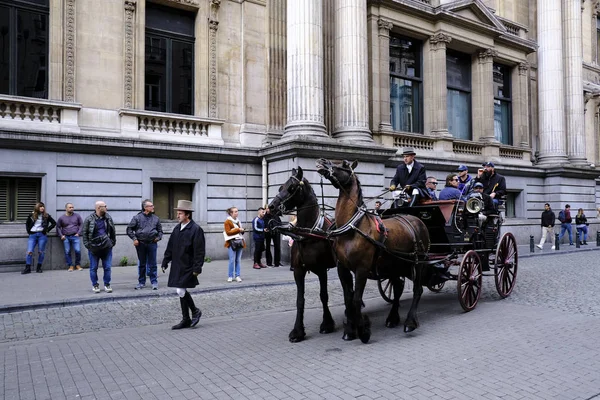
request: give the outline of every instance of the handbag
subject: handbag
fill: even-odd
[[[112,243],[108,235],[104,235],[95,237],[90,241],[90,251],[95,254],[101,253],[108,249],[112,248]]]
[[[243,239],[233,239],[229,241],[231,249],[235,251],[239,249],[243,248]]]

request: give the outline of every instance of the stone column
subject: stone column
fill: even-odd
[[[529,147],[529,105],[530,101],[529,96],[529,64],[526,62],[521,62],[517,68],[518,72],[514,75],[518,77],[512,86],[513,96],[513,113],[514,117],[513,130],[515,132],[513,143],[521,147]]]
[[[493,69],[493,59],[498,54],[496,50],[490,48],[488,49],[480,50],[477,55],[477,59],[473,76],[473,100],[472,104],[473,122],[473,141],[477,140],[488,143],[499,143],[495,137],[494,126],[494,92]]]
[[[582,64],[583,60],[582,51],[582,34],[581,27],[582,23],[581,12],[581,0],[564,0],[564,5],[563,26],[565,38],[564,43],[565,93],[566,105],[565,112],[566,116],[567,150],[568,157],[571,163],[575,165],[587,165],[586,157],[584,123],[584,110]]]
[[[287,121],[284,136],[297,135],[307,135],[327,137],[324,124],[323,71],[323,47],[322,4],[320,0],[303,0],[301,1],[288,1],[287,6]]]
[[[538,28],[538,87],[539,109],[539,162],[543,165],[555,165],[567,162],[565,129],[564,124],[564,97],[563,84],[564,80],[563,65],[561,2],[553,0],[539,0],[537,8]]]
[[[380,90],[379,88],[380,98],[380,118],[379,131],[383,133],[388,133],[393,131],[390,118],[390,83],[389,64],[390,58],[389,54],[390,44],[390,31],[393,27],[392,23],[386,20],[379,18],[378,23],[379,51],[380,60],[379,64]]]
[[[343,141],[362,141],[373,142],[372,135],[369,129],[369,122],[367,46],[367,21],[366,0],[335,0],[335,93],[334,97],[335,105],[335,123],[333,137]]]
[[[447,34],[442,32],[438,32],[429,38],[429,62],[424,63],[425,69],[424,79],[425,83],[424,90],[424,99],[431,99],[430,103],[425,103],[425,109],[429,111],[429,118],[430,134],[434,136],[441,136],[452,137],[448,130],[447,105],[447,83],[446,52],[447,44],[451,42],[452,38]]]

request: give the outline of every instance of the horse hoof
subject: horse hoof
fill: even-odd
[[[371,334],[370,330],[367,331],[369,332],[364,332],[360,337],[361,342],[365,344],[369,342]]]
[[[296,337],[289,337],[289,341],[292,343],[297,343],[301,342],[306,338],[303,336],[300,336]]]
[[[409,326],[405,325],[404,327],[404,331],[405,333],[409,333],[415,330],[417,328],[413,326]]]
[[[356,335],[354,334],[344,333],[343,338],[343,340],[347,341],[351,341],[356,339]]]
[[[326,326],[321,328],[319,332],[321,333],[319,334],[328,334],[334,332],[335,328],[334,326]]]
[[[387,320],[386,323],[386,327],[390,328],[394,328],[398,326],[399,322],[400,321],[395,321]]]

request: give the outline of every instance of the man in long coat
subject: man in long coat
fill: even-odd
[[[205,255],[205,241],[203,229],[192,220],[193,207],[191,201],[179,200],[176,210],[179,223],[173,230],[168,243],[161,266],[164,273],[171,261],[171,270],[169,274],[168,287],[176,288],[179,297],[183,317],[180,323],[172,327],[172,329],[180,329],[195,326],[199,321],[202,314],[201,310],[195,306],[193,299],[187,289],[196,287],[199,283],[197,277],[202,271]],[[190,319],[190,310],[193,315]]]
[[[396,172],[390,183],[389,191],[393,191],[397,188],[406,190],[404,191],[411,196],[410,206],[414,205],[419,197],[427,196],[425,188],[427,177],[425,167],[417,161],[415,159],[416,154],[413,148],[404,148],[402,155],[404,162],[397,167]]]

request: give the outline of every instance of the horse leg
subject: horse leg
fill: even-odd
[[[353,308],[355,312],[355,319],[357,322],[357,328],[358,336],[363,343],[367,343],[369,341],[371,334],[371,324],[367,315],[363,315],[361,308],[362,303],[362,299],[368,276],[368,271],[361,271],[357,270],[355,274],[355,292],[353,298]]]
[[[293,343],[302,342],[305,338],[304,319],[305,297],[305,280],[306,272],[305,268],[296,265],[294,268],[294,277],[297,288],[297,299],[296,303],[297,311],[296,318],[293,330],[289,334],[289,341]]]
[[[338,266],[338,275],[343,289],[345,308],[346,321],[344,324],[344,330],[343,339],[348,341],[356,339],[357,335],[354,317],[355,314],[353,310],[353,281],[351,272],[346,268],[342,266]]]
[[[420,299],[423,292],[421,278],[422,274],[420,265],[415,265],[415,278],[413,282],[413,298],[410,309],[408,313],[407,318],[404,325],[404,332],[408,333],[413,331],[420,326],[417,317],[417,310]]]
[[[392,285],[394,296],[391,310],[386,320],[386,327],[390,328],[394,328],[400,323],[399,308],[399,300],[402,294],[401,290],[401,281],[399,277],[394,277],[390,279]]]
[[[317,275],[319,279],[320,289],[320,299],[322,303],[323,309],[323,320],[320,326],[320,333],[323,334],[332,333],[335,329],[335,324],[328,305],[328,299],[327,276],[327,270],[323,268]]]

